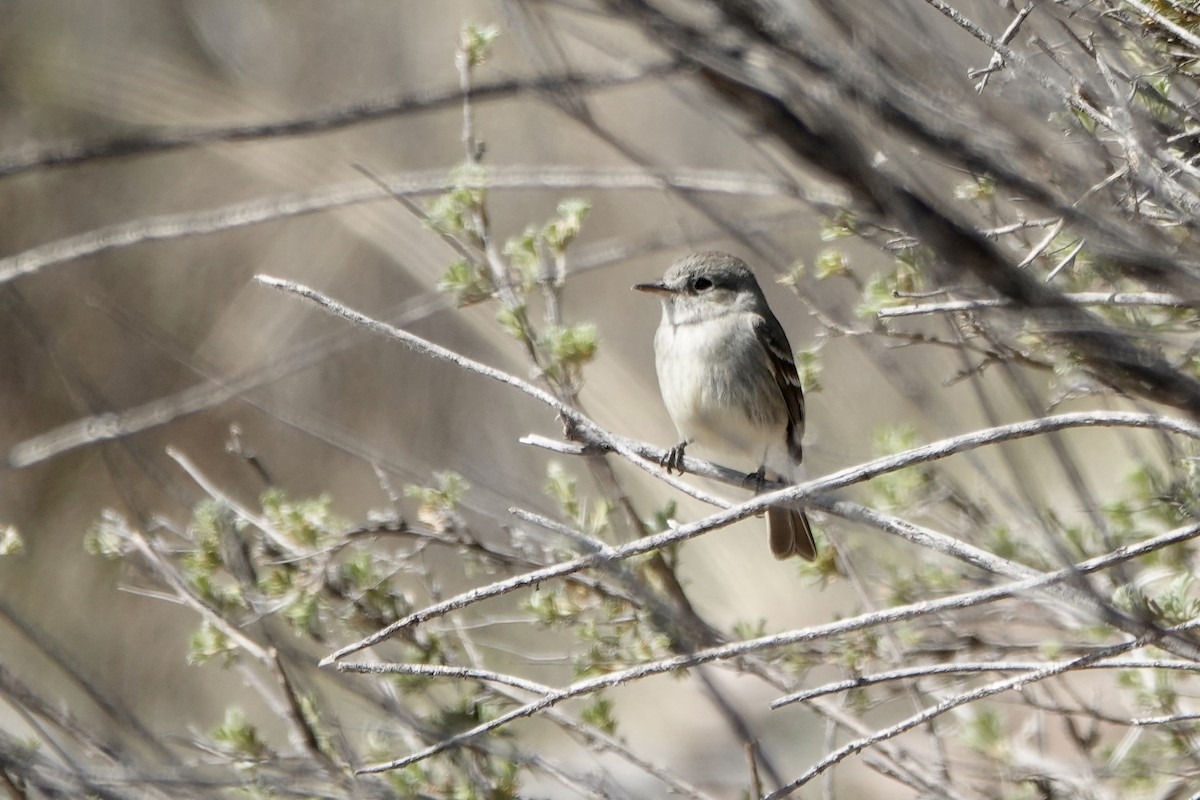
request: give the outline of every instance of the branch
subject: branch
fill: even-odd
[[[265,666],[270,667],[274,661],[273,655],[226,620],[224,616],[214,609],[191,589],[139,530],[130,528],[128,532],[128,538],[174,593],[177,598],[198,613],[203,620],[217,629],[225,636],[244,650],[255,659]]]
[[[589,168],[570,165],[522,166],[492,168],[483,179],[463,180],[442,169],[371,177],[371,182],[346,183],[311,191],[270,196],[200,211],[155,216],[110,226],[47,243],[0,259],[0,285],[48,267],[114,249],[149,242],[198,236],[395,197],[444,193],[457,187],[499,189],[620,189],[658,191],[671,190],[768,197],[804,197],[793,183],[758,174],[715,170],[667,170],[628,168]]]
[[[356,311],[312,288],[295,282],[260,274],[253,278],[260,284],[287,292],[310,302],[332,315],[341,317],[364,329],[402,342],[417,352],[435,359],[447,362],[513,387],[551,408],[566,420],[584,427],[594,425],[581,414],[546,391],[507,373],[469,358],[396,327]]]
[[[136,155],[144,155],[223,142],[227,143],[312,135],[389,117],[439,110],[462,103],[463,93],[455,87],[363,102],[294,119],[257,124],[202,128],[186,128],[118,138],[99,142],[67,143],[28,152],[0,156],[0,178],[31,171],[63,167],[90,161]],[[513,78],[472,88],[471,98],[474,102],[504,99],[516,94],[611,88],[668,76],[680,70],[677,64],[668,62],[604,75],[555,75],[532,79]]]
[[[991,74],[1004,68],[1005,63],[1003,58],[999,52],[994,52],[987,67],[980,70],[969,70],[968,75],[972,78],[981,77],[975,88],[976,93],[982,94],[989,81]],[[1001,45],[1009,45],[1024,21],[1033,10],[1036,5],[1032,2],[1020,10],[998,40]]]
[[[1186,42],[1193,48],[1200,49],[1200,37],[1192,31],[1177,24],[1141,0],[1126,0],[1127,4],[1133,7],[1143,16],[1153,21],[1172,35]]]
[[[498,683],[515,687],[542,696],[553,694],[555,690],[551,687],[514,676],[488,670],[450,665],[399,663],[348,663],[344,662],[337,665],[338,671],[365,674],[385,674],[418,675],[437,677],[449,677]]]
[[[1178,723],[1181,722],[1192,722],[1200,720],[1200,713],[1184,713],[1164,716],[1137,718],[1130,720],[1130,724],[1137,726],[1149,726]]]
[[[370,647],[409,627],[486,599],[602,564],[655,550],[730,524],[774,505],[793,503],[803,505],[820,494],[873,478],[886,473],[986,445],[1074,427],[1111,427],[1157,428],[1200,440],[1200,425],[1157,415],[1122,412],[1080,412],[1010,424],[962,435],[848,468],[796,486],[767,482],[764,486],[775,489],[697,522],[550,566],[465,592],[412,614],[326,657],[321,663],[327,666],[354,652]],[[586,444],[582,452],[597,448],[622,454],[644,469],[656,470],[666,451],[611,434],[578,411],[539,388],[505,372],[473,360],[396,327],[368,317],[305,285],[259,274],[255,279],[264,285],[291,293],[368,330],[400,341],[426,355],[511,386],[553,409],[565,421],[570,435]],[[736,485],[742,485],[745,475],[688,457],[683,466],[690,471]]]
[[[1044,667],[1031,673],[999,681],[969,692],[963,693],[946,699],[889,727],[848,743],[828,754],[795,780],[766,796],[765,800],[778,800],[789,795],[796,789],[818,776],[845,758],[873,745],[894,737],[956,708],[973,702],[1077,669],[1083,668],[1097,661],[1127,652],[1153,642],[1156,635],[1147,635],[1123,643],[1100,649],[1075,659]]]
[[[1189,299],[1169,293],[1145,292],[1134,293],[1124,292],[1082,292],[1061,295],[1065,302],[1080,306],[1145,306],[1181,309],[1200,309],[1200,299]],[[1011,308],[1018,304],[1012,298],[986,298],[970,300],[949,301],[881,309],[875,313],[878,318],[890,318],[941,313],[947,313],[995,308]]]
[[[769,708],[776,709],[793,703],[807,701],[826,695],[894,681],[942,675],[1013,671],[1034,672],[1047,666],[1044,662],[958,662],[954,663],[923,665],[850,678],[825,684],[781,697],[771,703]],[[1169,661],[1158,659],[1111,659],[1076,667],[1086,669],[1167,669],[1191,672],[1200,672],[1200,664],[1190,661]]]
[[[1004,42],[993,37],[976,24],[964,16],[944,0],[924,0],[931,6],[990,48],[1006,62],[1018,65],[1035,81],[1045,89],[1053,93],[1063,105],[1084,114],[1094,122],[1112,130],[1116,128],[1111,120],[1079,94],[1045,74],[1035,69],[1031,63],[1020,54],[1013,50]]]
[[[1124,547],[1105,556],[1032,578],[934,600],[922,601],[810,627],[704,649],[690,654],[678,655],[579,681],[406,757],[358,769],[359,774],[381,772],[404,767],[465,743],[517,719],[531,716],[566,700],[659,674],[678,671],[715,661],[732,659],[764,650],[827,638],[882,625],[891,624],[923,616],[971,608],[1042,589],[1072,578],[1080,572],[1094,572],[1200,535],[1200,523],[1178,529],[1135,546]],[[1100,650],[1069,663],[1086,663],[1124,652]],[[1048,677],[1035,673],[1006,683],[1014,684]],[[1145,635],[1145,639],[1159,639],[1164,633],[1156,631]],[[1200,646],[1190,655],[1200,662]],[[924,723],[924,717],[909,727]]]

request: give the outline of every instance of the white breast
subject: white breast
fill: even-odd
[[[655,336],[656,364],[663,401],[683,440],[694,442],[698,449],[694,454],[740,471],[753,472],[764,465],[789,478],[792,470],[785,448],[787,409],[771,374],[768,361],[751,328],[753,317],[742,313],[731,313],[695,323],[673,324],[666,315]]]

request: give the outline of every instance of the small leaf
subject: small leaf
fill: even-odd
[[[306,547],[321,547],[331,540],[335,531],[345,526],[332,514],[332,499],[327,493],[314,498],[291,501],[284,493],[277,490],[268,490],[261,497],[264,514],[272,527],[289,540]]]
[[[821,376],[823,369],[818,349],[814,347],[795,352],[795,363],[804,393],[816,393],[822,390]]]
[[[269,748],[259,735],[256,727],[248,722],[243,712],[237,708],[228,708],[223,722],[214,728],[211,735],[221,750],[232,756],[255,760],[259,760],[270,754]]]
[[[843,253],[839,250],[830,248],[819,253],[815,261],[815,275],[819,281],[831,277],[851,274],[848,263]]]
[[[468,68],[473,68],[479,66],[489,57],[492,46],[500,34],[499,28],[492,26],[478,26],[473,23],[468,23],[463,28],[461,32],[459,52],[465,60]]]
[[[820,233],[821,240],[827,242],[843,239],[856,235],[856,225],[853,215],[845,210],[840,210],[832,217],[826,217],[822,219]]]
[[[459,259],[451,264],[443,274],[437,285],[439,291],[455,295],[456,306],[463,307],[488,300],[493,296],[493,287],[489,277],[465,259]]]
[[[542,238],[553,252],[560,254],[564,251],[579,233],[584,219],[591,208],[590,204],[580,199],[569,199],[560,203],[557,208],[558,217],[547,225],[542,232]]]
[[[996,193],[996,181],[989,176],[978,176],[972,180],[961,184],[955,188],[955,198],[965,200],[989,200],[994,198]]]
[[[526,307],[522,304],[512,308],[506,307],[500,309],[497,313],[497,320],[510,336],[522,343],[532,341],[532,328],[529,321]]]
[[[521,235],[512,237],[504,244],[503,252],[509,258],[511,265],[523,275],[526,284],[531,285],[536,282],[541,263],[541,258],[538,251],[539,233],[535,227],[529,225]]]
[[[573,519],[577,517],[579,512],[579,505],[577,493],[577,480],[557,462],[551,462],[547,468],[547,481],[544,487],[545,492],[558,503],[565,516]]]
[[[616,735],[616,721],[613,716],[614,703],[599,693],[593,701],[581,709],[580,716],[586,722],[611,735]]]
[[[572,326],[555,327],[545,331],[542,337],[542,344],[549,352],[557,365],[572,367],[582,366],[593,358],[598,348],[598,334],[595,324],[586,323]]]
[[[201,626],[189,639],[189,649],[187,657],[187,663],[193,665],[203,664],[218,657],[224,659],[224,663],[227,667],[232,661],[235,654],[235,649],[227,636],[220,630],[206,621]]]
[[[470,487],[469,483],[458,473],[451,471],[433,473],[436,485],[428,488],[410,484],[404,488],[405,495],[419,500],[418,518],[425,524],[438,531],[444,532],[461,530],[466,524],[458,512],[458,507]]]
[[[778,284],[792,287],[796,286],[803,278],[807,270],[807,266],[803,260],[796,260],[788,272],[777,279]]]
[[[87,553],[110,559],[116,559],[124,556],[133,548],[130,541],[131,533],[127,521],[119,514],[111,509],[104,509],[100,519],[92,525],[84,538],[84,548]]]

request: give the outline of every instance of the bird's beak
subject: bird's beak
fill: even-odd
[[[650,282],[635,284],[631,289],[654,294],[669,294],[674,293],[674,290],[661,281]]]

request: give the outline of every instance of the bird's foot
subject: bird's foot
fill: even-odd
[[[765,466],[761,466],[757,472],[747,474],[743,482],[743,486],[749,487],[753,487],[755,494],[761,493],[766,479]]]
[[[764,482],[766,479],[765,464],[757,472],[748,474],[743,482],[744,486],[752,485],[755,494],[761,494]],[[761,511],[756,516],[762,517],[765,511]]]
[[[660,466],[664,467],[670,475],[671,471],[676,471],[681,474],[684,472],[683,465],[684,452],[688,442],[684,441],[670,448],[660,461]]]

